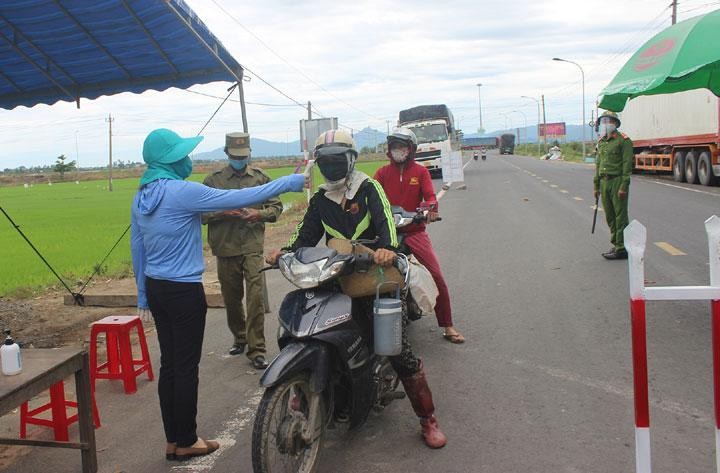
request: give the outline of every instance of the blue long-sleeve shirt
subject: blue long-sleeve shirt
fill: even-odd
[[[282,177],[262,186],[235,190],[223,190],[211,188],[198,183],[178,180],[159,179],[140,188],[133,201],[131,216],[131,241],[132,259],[138,292],[138,308],[148,308],[145,286],[145,277],[180,282],[201,282],[204,265],[202,248],[201,215],[205,212],[236,209],[260,203],[285,192],[303,190],[305,176],[297,174]]]

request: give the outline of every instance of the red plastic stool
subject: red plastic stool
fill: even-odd
[[[43,405],[30,410],[28,400],[21,405],[20,424],[20,438],[25,439],[26,437],[28,424],[50,427],[54,430],[54,437],[56,441],[69,441],[68,428],[72,423],[77,421],[78,417],[77,412],[69,417],[66,409],[69,407],[77,409],[77,402],[71,401],[65,399],[64,382],[61,381],[50,387],[50,401]],[[93,394],[92,399],[92,407],[93,421],[96,429],[101,426],[98,409]],[[38,416],[48,410],[51,410],[51,418],[43,418]]]
[[[110,316],[91,324],[90,357],[91,385],[94,393],[96,379],[122,379],[125,393],[131,394],[137,391],[136,377],[146,371],[150,382],[154,379],[151,363],[141,320],[139,316]],[[106,342],[107,362],[97,365],[97,335],[104,332],[106,336]],[[130,334],[133,329],[137,331],[141,352],[141,359],[133,358],[132,347],[130,341]]]

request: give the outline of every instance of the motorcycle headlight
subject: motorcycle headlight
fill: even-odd
[[[293,254],[289,253],[280,257],[279,264],[280,270],[287,280],[299,288],[303,289],[307,289],[316,287],[322,283],[335,277],[341,273],[344,266],[344,261],[339,261],[334,263],[327,267],[328,258],[309,263],[303,263],[294,258]]]

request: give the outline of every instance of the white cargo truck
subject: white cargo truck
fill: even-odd
[[[720,99],[706,89],[699,89],[690,91],[671,94],[641,96],[629,101],[620,116],[622,123],[621,129],[633,142],[635,157],[635,170],[671,172],[675,181],[711,185],[717,184],[720,180]]]

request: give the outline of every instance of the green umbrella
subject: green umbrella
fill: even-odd
[[[703,88],[711,90],[715,95],[720,96],[720,9],[712,12],[683,21],[665,29],[643,45],[623,67],[601,94],[600,108],[618,112],[623,110],[627,100],[642,95],[665,94]]]

